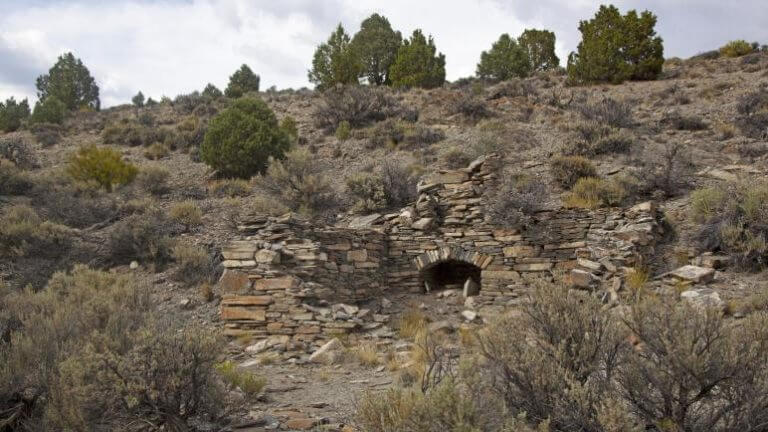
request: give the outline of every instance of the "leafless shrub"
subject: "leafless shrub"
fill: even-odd
[[[625,349],[624,334],[614,318],[601,310],[601,304],[592,297],[560,287],[542,283],[532,290],[530,301],[524,308],[521,315],[504,317],[479,339],[481,353],[486,368],[491,375],[490,390],[502,400],[511,416],[525,411],[528,420],[538,423],[548,419],[553,430],[602,431],[600,406],[612,398],[610,383],[619,365],[620,358]]]
[[[108,239],[109,256],[112,261],[118,263],[127,263],[133,260],[148,262],[160,267],[171,261],[172,236],[182,233],[185,229],[182,225],[171,221],[160,209],[150,209],[143,214],[132,215],[121,220],[114,225]]]
[[[487,210],[489,220],[496,225],[507,226],[518,226],[526,223],[533,214],[542,209],[548,198],[548,191],[545,183],[540,179],[532,178],[517,174],[506,174],[502,182],[496,189],[496,193],[490,198]]]
[[[267,172],[254,179],[256,186],[284,206],[294,211],[298,211],[309,216],[324,217],[328,216],[339,204],[336,193],[326,178],[322,168],[307,149],[299,148],[286,154],[284,160],[271,160]]]
[[[768,423],[768,375],[763,365],[768,357],[768,330],[765,313],[759,313],[740,323],[727,323],[719,311],[713,309],[697,310],[692,306],[649,301],[633,308],[625,323],[643,344],[637,349],[626,351],[625,360],[615,376],[622,397],[629,403],[632,412],[646,424],[651,424],[663,430],[683,430],[692,432],[755,430],[755,425]]]
[[[482,119],[487,118],[492,116],[492,113],[488,107],[486,101],[480,97],[468,92],[464,92],[456,98],[451,105],[450,108],[451,113],[456,114],[460,114],[471,121],[476,122]]]
[[[708,127],[707,123],[703,121],[700,117],[694,116],[685,116],[677,112],[672,112],[666,114],[661,120],[661,125],[667,125],[677,130],[697,131],[707,129]]]
[[[353,85],[335,87],[324,92],[322,99],[314,113],[316,125],[330,131],[335,130],[341,122],[346,121],[353,127],[360,127],[372,122],[384,120],[390,117],[397,116],[401,108],[395,100],[386,89],[376,87]]]
[[[18,168],[25,169],[29,169],[36,168],[38,165],[37,159],[33,151],[27,143],[19,136],[6,136],[4,137],[0,137],[0,158],[13,162]]]
[[[591,120],[617,128],[628,128],[633,126],[632,106],[627,102],[621,101],[606,97],[598,102],[580,104],[576,106],[576,110],[587,120]]]
[[[665,196],[676,196],[690,184],[693,172],[693,166],[690,156],[689,150],[686,145],[677,141],[645,146],[639,150],[633,158],[633,163],[638,169],[636,173],[638,180],[636,191],[642,195],[648,195],[660,190]]]

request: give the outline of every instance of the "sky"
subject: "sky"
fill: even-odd
[[[10,97],[36,99],[35,78],[49,70],[60,54],[70,51],[83,60],[100,87],[102,107],[126,103],[139,91],[156,99],[201,90],[209,82],[223,89],[232,73],[244,62],[260,75],[262,87],[294,88],[311,87],[307,75],[314,49],[327,38],[340,21],[351,35],[357,31],[362,20],[374,12],[385,15],[395,28],[408,36],[416,27],[434,36],[438,50],[446,54],[447,80],[473,75],[480,55],[504,32],[516,37],[526,28],[549,29],[557,34],[556,50],[563,66],[569,52],[575,50],[580,38],[578,22],[593,16],[601,2],[586,0],[192,0],[0,0],[0,100]],[[768,8],[765,0],[614,0],[614,4],[624,12],[630,9],[650,10],[658,16],[657,33],[664,39],[665,57],[686,57],[718,47],[729,40],[742,39],[768,44]]]

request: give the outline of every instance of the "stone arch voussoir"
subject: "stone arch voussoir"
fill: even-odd
[[[463,249],[459,247],[442,247],[437,249],[428,251],[416,257],[414,262],[418,270],[422,271],[440,263],[448,261],[456,261],[465,262],[476,266],[482,270],[486,268],[493,260],[493,256]]]

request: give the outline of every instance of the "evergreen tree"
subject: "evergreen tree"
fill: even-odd
[[[0,102],[0,131],[11,132],[18,130],[21,126],[23,120],[29,117],[30,113],[29,103],[27,99],[17,102],[12,96],[4,102]]]
[[[207,84],[207,85],[202,92],[202,95],[211,99],[217,99],[223,96],[223,93],[216,86],[211,83]]]
[[[394,61],[402,41],[401,32],[393,30],[387,18],[378,14],[373,14],[361,23],[361,29],[352,37],[351,48],[361,67],[361,72],[370,84],[380,85],[389,83],[388,75],[390,66]]]
[[[476,74],[482,78],[490,78],[500,80],[507,80],[514,77],[525,77],[529,75],[531,71],[531,64],[527,52],[515,40],[505,33],[494,43],[489,51],[482,51],[480,63],[477,66]]]
[[[393,85],[397,87],[415,87],[432,88],[441,86],[445,80],[445,57],[442,53],[438,53],[432,37],[426,38],[420,29],[416,29],[409,40],[404,40],[390,69],[389,75]]]
[[[597,82],[606,82],[619,83],[627,79],[638,80],[655,79],[661,73],[663,62],[663,41],[655,33],[656,16],[647,10],[639,14],[633,9],[623,16],[614,5],[607,6],[602,5],[592,20],[580,22],[579,29],[582,34],[582,40],[579,44],[576,52],[570,54],[568,62],[569,81],[574,84]]]
[[[49,123],[62,124],[67,111],[67,106],[57,98],[53,96],[50,96],[43,100],[38,100],[36,103],[30,119],[34,123]]]
[[[527,53],[531,66],[531,71],[541,71],[553,69],[559,66],[559,59],[555,52],[555,44],[556,38],[554,33],[546,30],[526,29],[518,39],[518,43]]]
[[[361,71],[361,66],[351,49],[350,38],[340,23],[325,44],[318,45],[313,57],[312,68],[308,74],[309,81],[315,84],[318,90],[324,90],[338,84],[356,84]]]
[[[231,75],[227,88],[225,90],[225,95],[230,98],[238,98],[249,92],[258,92],[260,84],[260,76],[256,74],[244,63],[240,68]]]
[[[38,99],[42,101],[49,97],[54,97],[64,104],[68,110],[73,110],[86,107],[98,110],[100,108],[99,89],[89,71],[80,59],[75,58],[73,54],[69,52],[60,56],[57,61],[47,74],[38,77],[36,83]]]
[[[143,107],[145,103],[145,98],[142,92],[140,91],[132,98],[132,102],[135,107]]]

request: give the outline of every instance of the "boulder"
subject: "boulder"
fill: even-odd
[[[465,310],[461,312],[462,317],[469,322],[470,322],[474,321],[477,317],[477,312],[470,310]]]
[[[669,275],[682,280],[697,283],[706,283],[710,282],[714,279],[715,271],[713,268],[708,268],[691,265],[686,265],[670,272]]]
[[[724,303],[717,292],[708,288],[698,288],[685,291],[680,294],[681,299],[690,302],[696,306],[722,308]]]

